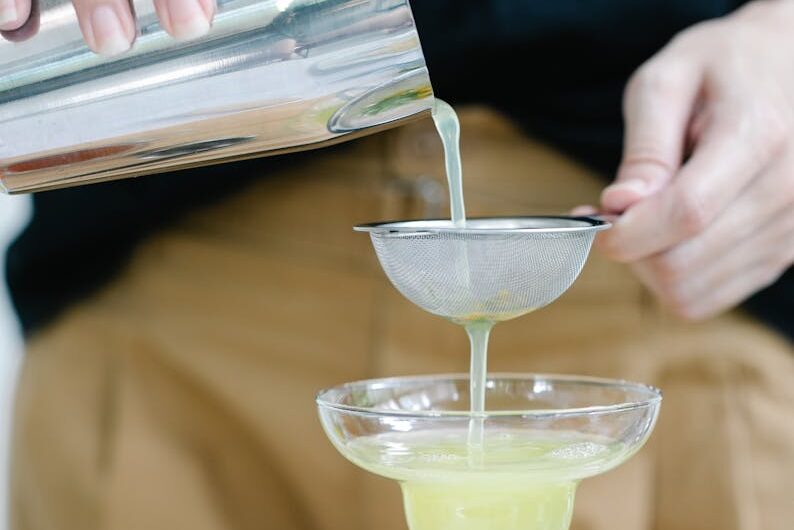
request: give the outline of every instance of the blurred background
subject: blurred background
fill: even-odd
[[[8,454],[13,390],[21,356],[22,342],[18,324],[11,307],[5,282],[0,282],[0,530],[5,530],[7,518],[7,500]],[[29,196],[9,196],[0,194],[0,270],[5,276],[5,251],[10,241],[15,237],[29,217],[31,205]]]
[[[433,122],[425,120],[325,149],[41,193],[31,198],[0,196],[0,273],[8,277],[30,342],[25,353],[5,282],[0,280],[0,530],[7,529],[12,395],[19,389],[14,468],[14,530],[169,529],[254,530],[406,530],[398,485],[355,468],[337,453],[321,429],[312,397],[319,388],[372,377],[467,371],[469,343],[460,328],[416,308],[387,282],[367,238],[350,230],[357,223],[387,219],[441,217],[448,211],[444,158]],[[735,311],[696,325],[673,317],[627,267],[594,252],[580,278],[560,300],[530,317],[500,324],[491,344],[490,371],[560,373],[635,380],[661,387],[666,395],[659,422],[647,447],[619,469],[585,482],[578,493],[572,530],[793,530],[794,424],[794,371],[791,274]],[[454,105],[461,118],[467,213],[471,216],[565,214],[577,205],[599,204],[601,191],[614,177],[623,151],[622,93],[630,75],[681,30],[730,12],[743,2],[439,0],[412,4],[435,93]],[[356,72],[378,62],[353,40],[342,60],[322,55],[341,32],[323,23],[317,33],[305,30],[288,11],[278,15],[289,31],[275,24],[272,51],[232,58],[231,66],[294,67],[319,54],[313,73],[350,79],[341,67],[349,61]],[[201,69],[184,67],[185,85],[173,81],[171,65],[149,80],[190,93],[186,126],[172,146],[155,145],[154,160],[245,145],[251,138],[236,127],[256,120],[246,113],[227,129],[207,125],[210,135],[195,141],[193,100],[219,104],[207,116],[225,115],[232,107],[225,99],[188,83]],[[738,52],[759,49],[765,60],[793,43],[723,46],[732,40],[721,32],[708,34],[714,66],[756,63]],[[312,90],[296,115],[274,111],[271,123],[285,123],[291,135],[306,122],[330,131],[333,106],[319,105]],[[384,19],[407,29],[403,0],[328,0],[294,5],[327,4],[334,14],[369,6],[396,11]],[[152,96],[144,106],[129,105],[125,84],[117,97],[135,124],[158,122],[161,100]],[[51,163],[117,156],[127,151],[80,149],[68,156],[39,156],[31,160],[58,177]],[[58,129],[42,127],[39,114],[19,113],[20,129],[44,145]],[[741,70],[730,93],[742,86],[751,116],[757,110],[750,74]],[[348,24],[366,39],[387,34],[379,23]],[[414,65],[402,44],[388,43],[387,58]],[[414,89],[387,96],[384,107],[428,93]],[[794,23],[794,2],[789,18],[769,17],[787,38]],[[772,230],[750,239],[781,250]],[[733,253],[755,264],[768,249]],[[770,211],[762,227],[790,227]],[[258,2],[282,12],[294,2]],[[707,48],[687,50],[698,65]],[[690,295],[682,280],[667,291]],[[255,0],[219,0],[218,4],[256,4]],[[113,99],[101,89],[95,98],[104,105]],[[774,63],[788,73],[791,56]],[[25,234],[3,255],[29,218]],[[760,146],[766,136],[759,133],[748,146]],[[145,86],[132,71],[130,87]],[[729,260],[709,258],[702,263],[725,265]],[[659,236],[663,222],[644,230]],[[23,142],[5,127],[0,135]],[[794,162],[794,138],[785,158]],[[775,196],[776,186],[758,187]],[[17,379],[24,358],[25,379]]]

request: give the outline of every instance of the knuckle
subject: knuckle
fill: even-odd
[[[754,105],[752,112],[752,131],[747,135],[752,142],[753,148],[762,162],[780,153],[790,137],[791,133],[791,128],[778,109],[768,104]]]
[[[769,268],[762,277],[760,289],[766,288],[776,283],[780,278],[785,270],[785,268],[782,263],[776,263],[775,266]]]
[[[708,21],[689,26],[678,33],[670,40],[669,46],[675,48],[689,46],[696,44],[703,32],[708,26]]]
[[[620,237],[614,234],[608,233],[597,239],[596,244],[600,251],[611,260],[619,262],[628,262],[630,257],[625,246]]]
[[[762,279],[765,287],[775,283],[792,264],[792,254],[794,254],[790,249],[783,247],[780,252],[777,252],[770,262]]]
[[[678,193],[674,204],[674,218],[676,223],[685,236],[693,236],[702,232],[708,225],[711,220],[712,216],[710,201],[705,194],[693,188],[682,191]]]
[[[632,146],[630,151],[625,154],[619,169],[619,177],[627,175],[631,175],[631,179],[638,179],[648,182],[656,182],[661,176],[665,176],[673,174],[675,170],[672,164],[668,160],[669,156],[665,153],[658,143],[649,140],[644,142],[637,142]]]
[[[668,289],[666,295],[662,300],[668,311],[678,318],[687,321],[695,321],[702,320],[710,309],[706,303],[704,306],[704,301],[694,299],[681,284],[677,284],[675,288]]]
[[[686,306],[673,313],[680,319],[690,322],[698,322],[706,319],[711,314],[715,312],[712,308],[707,311],[699,309],[694,306]]]
[[[794,233],[788,237],[788,244],[784,244],[784,251],[781,256],[782,266],[781,268],[785,271],[790,267],[794,265]]]
[[[652,97],[664,98],[678,92],[682,84],[682,80],[679,74],[679,69],[674,61],[666,59],[654,58],[638,68],[628,81],[627,88],[627,95],[634,95],[643,94]]]
[[[781,185],[781,191],[784,200],[787,205],[794,203],[794,167],[789,167],[783,175]]]
[[[794,201],[794,157],[790,153],[786,157],[785,162],[777,167],[770,169],[770,176],[771,178],[764,189],[765,196],[771,199],[776,199],[786,206],[791,206]]]
[[[660,285],[664,288],[674,288],[676,284],[682,280],[685,272],[682,261],[670,253],[667,253],[652,259],[651,264],[652,269]]]
[[[692,320],[696,318],[695,307],[691,299],[685,290],[681,288],[680,284],[676,284],[675,286],[663,288],[662,291],[663,302],[672,313],[679,318],[687,320]]]
[[[711,19],[694,24],[682,30],[671,39],[669,47],[673,49],[684,50],[713,50],[716,42],[722,47],[726,41],[730,43],[730,39],[720,39],[724,32],[725,24],[724,20],[720,19]]]

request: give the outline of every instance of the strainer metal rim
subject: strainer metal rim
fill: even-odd
[[[596,217],[580,216],[500,216],[496,217],[478,217],[468,218],[466,222],[497,221],[506,221],[511,220],[528,222],[535,221],[564,221],[582,223],[572,226],[510,227],[489,228],[468,226],[462,227],[452,227],[450,219],[399,220],[360,224],[353,227],[355,231],[371,233],[382,235],[386,234],[425,233],[482,234],[550,233],[567,233],[601,231],[609,228],[612,224]]]

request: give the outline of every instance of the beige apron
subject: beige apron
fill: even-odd
[[[316,390],[345,381],[378,376],[467,370],[468,346],[463,330],[412,306],[392,288],[377,264],[367,237],[350,231],[354,223],[392,218],[444,215],[447,210],[440,145],[431,123],[426,121],[359,141],[346,150],[316,151],[308,162],[264,179],[219,205],[196,212],[139,246],[130,263],[110,286],[67,312],[30,341],[18,394],[13,458],[12,513],[14,530],[168,529],[389,530],[405,529],[398,486],[358,470],[336,453],[321,431],[313,401]],[[666,392],[659,424],[649,444],[627,464],[580,486],[573,529],[581,530],[789,530],[794,527],[794,364],[791,345],[738,311],[703,324],[685,325],[665,315],[626,269],[593,255],[576,285],[552,306],[494,329],[490,370],[558,372],[628,378],[658,385]],[[470,215],[564,213],[576,204],[596,202],[603,183],[586,170],[519,134],[506,120],[481,108],[462,112],[466,200]]]

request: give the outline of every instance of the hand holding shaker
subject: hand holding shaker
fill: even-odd
[[[408,0],[220,0],[211,31],[199,40],[176,42],[160,27],[151,0],[133,2],[138,22],[138,35],[130,52],[109,59],[95,54],[84,44],[70,0],[41,0],[26,28],[39,30],[25,39],[0,40],[0,190],[12,193],[29,192],[317,147],[371,133],[429,113],[433,103],[433,93]]]

